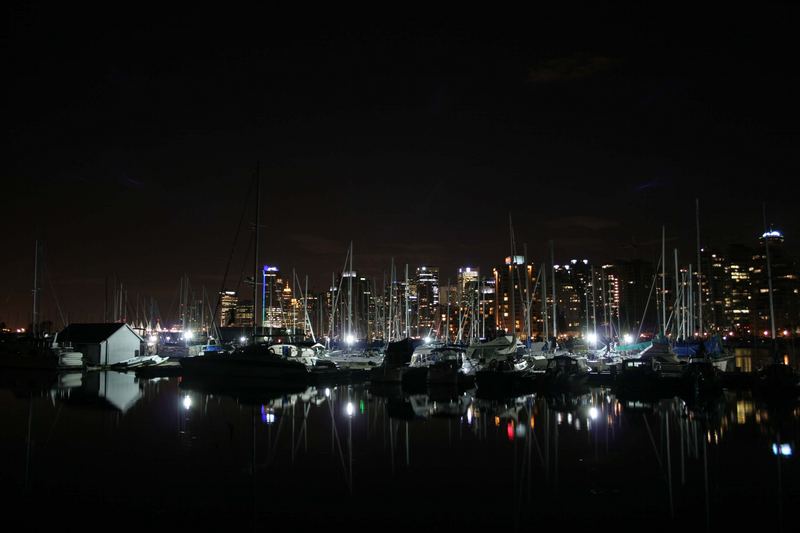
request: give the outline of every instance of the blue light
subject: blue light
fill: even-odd
[[[789,457],[793,455],[793,450],[791,444],[785,443],[781,444],[779,449],[777,444],[773,442],[772,449],[773,455],[777,456],[780,455],[785,457]]]

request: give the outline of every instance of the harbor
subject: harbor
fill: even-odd
[[[8,57],[3,116],[8,136],[0,168],[0,474],[7,529],[51,533],[64,531],[515,532],[796,532],[800,485],[800,221],[797,215],[800,69],[793,69],[800,5],[770,2],[742,8],[611,3],[527,6],[530,10],[399,10],[388,17],[310,11],[285,14],[272,5],[106,6],[20,2],[8,8],[2,41]]]

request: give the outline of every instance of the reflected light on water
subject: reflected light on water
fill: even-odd
[[[736,412],[737,424],[742,425],[746,423],[748,417],[754,413],[754,407],[753,402],[744,400],[739,400],[736,404]]]
[[[787,443],[783,443],[779,445],[776,443],[772,443],[772,451],[773,455],[777,456],[779,455],[788,457],[793,455],[793,450],[791,445]]]

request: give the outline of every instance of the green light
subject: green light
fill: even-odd
[[[363,400],[360,400],[359,406],[361,414],[364,414],[365,409],[365,405]]]

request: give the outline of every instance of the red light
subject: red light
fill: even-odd
[[[507,424],[507,436],[509,440],[513,440],[514,438],[514,428],[513,421],[509,421]]]

